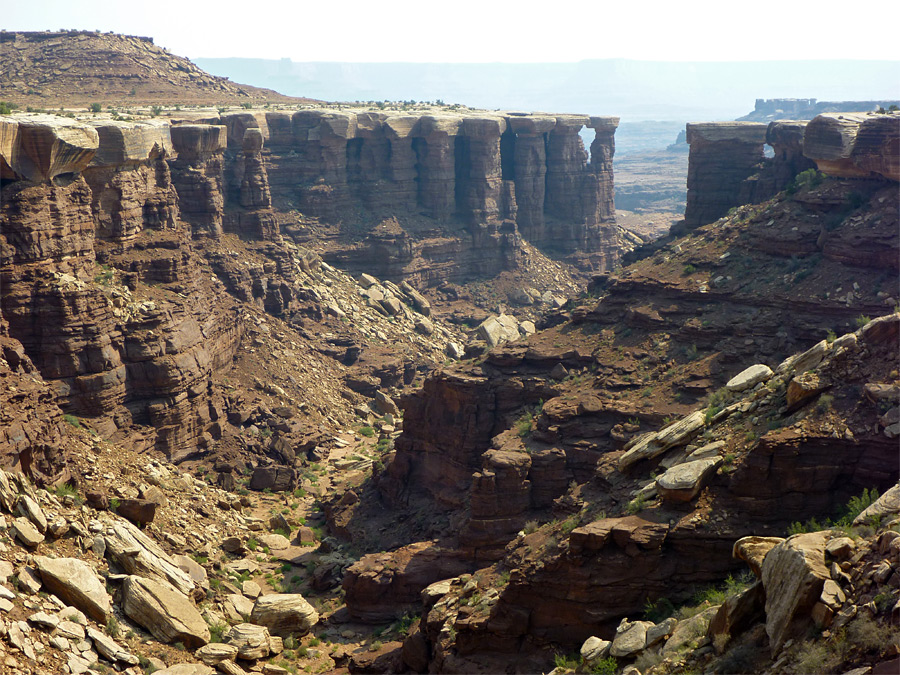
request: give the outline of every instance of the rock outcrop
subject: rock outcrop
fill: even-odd
[[[804,151],[807,157],[815,161],[821,171],[832,176],[850,178],[882,177],[895,181],[900,181],[900,114],[829,113],[818,116],[809,123],[804,139]]]
[[[207,178],[206,173],[220,168],[224,127],[170,127],[154,123],[99,123],[92,125],[19,116],[3,118],[4,208],[0,217],[3,292],[0,303],[10,336],[19,341],[46,381],[52,382],[66,411],[95,420],[101,434],[127,433],[132,423],[153,425],[157,429],[150,443],[173,457],[184,456],[217,434],[217,413],[208,388],[209,373],[235,348],[239,329],[228,320],[228,298],[219,296],[218,284],[198,272],[199,264],[188,233],[179,228],[177,182],[171,181],[166,154],[176,147],[182,154],[172,175],[183,178],[181,202],[198,205],[191,215],[196,234],[221,232],[221,198],[216,177]],[[150,299],[135,301],[131,289],[139,283],[168,283],[182,300],[161,305]],[[210,337],[222,351],[211,357]],[[196,186],[206,199],[195,203]]]
[[[764,159],[763,145],[766,139],[767,126],[759,123],[737,122],[687,124],[687,141],[690,146],[690,154],[687,184],[687,200],[684,219],[685,227],[691,228],[711,222],[726,214],[729,209],[749,202],[742,191],[747,179],[758,171]]]
[[[434,113],[400,114],[315,109],[293,112],[242,113],[244,129],[258,128],[265,144],[264,155],[275,205],[295,205],[305,212],[329,220],[341,220],[355,209],[363,209],[375,218],[425,215],[442,225],[457,220],[469,227],[474,238],[485,225],[495,227],[504,220],[517,223],[520,232],[532,243],[567,255],[582,254],[604,266],[614,261],[617,242],[613,204],[612,155],[618,118],[569,115],[535,115],[492,113]],[[578,132],[585,125],[596,130],[589,161]]]
[[[900,114],[895,112],[879,113],[849,113],[823,113],[810,121],[775,121],[765,125],[752,122],[724,122],[687,125],[687,138],[690,148],[687,203],[683,227],[689,229],[714,221],[736,206],[764,201],[789,186],[795,177],[802,172],[816,167],[825,174],[836,177],[900,181]],[[772,146],[775,155],[769,160],[763,157],[763,143]]]

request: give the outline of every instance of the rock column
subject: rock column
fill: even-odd
[[[544,214],[547,179],[547,136],[556,124],[555,118],[534,116],[522,117],[513,116],[508,119],[509,128],[515,135],[513,147],[513,173],[517,210],[517,223],[524,237],[530,241],[538,241],[543,239]]]
[[[556,117],[556,124],[548,136],[547,159],[547,197],[545,211],[564,221],[584,222],[587,215],[585,211],[585,201],[582,194],[587,166],[587,155],[579,131],[590,122],[590,117],[577,115],[566,115]]]
[[[418,203],[426,215],[439,220],[447,220],[455,211],[455,186],[456,182],[455,163],[455,145],[461,122],[459,117],[423,116],[415,126],[413,145],[417,157],[418,189]]]
[[[730,208],[741,205],[742,183],[760,169],[764,159],[763,146],[766,139],[767,124],[743,122],[711,123],[688,124],[686,136],[690,149],[684,226],[689,229],[712,222],[725,215]]]
[[[766,143],[774,149],[774,155],[771,165],[771,174],[772,180],[771,195],[781,191],[800,173],[811,168],[815,168],[815,163],[803,155],[803,138],[807,124],[807,121],[777,121],[769,123],[766,133]]]
[[[589,206],[589,212],[594,210],[598,222],[615,222],[614,185],[613,158],[615,151],[615,134],[619,121],[619,117],[602,116],[590,118],[588,127],[594,129],[595,136],[590,148],[591,157],[590,166],[590,172],[594,178],[589,182],[590,188],[586,192],[596,203]]]
[[[182,219],[190,225],[194,237],[210,236],[217,237],[221,235],[224,210],[224,152],[227,142],[227,127],[219,125],[176,125],[171,128],[172,145],[178,155],[170,164],[172,179],[178,193]]]
[[[457,138],[456,147],[456,200],[458,213],[466,220],[473,223],[484,223],[494,220],[498,217],[502,179],[500,155],[500,136],[506,129],[506,120],[501,117],[468,117],[463,119],[460,134]]]

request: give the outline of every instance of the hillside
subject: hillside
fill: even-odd
[[[4,32],[0,33],[0,52],[3,60],[2,91],[3,100],[37,108],[78,107],[96,103],[103,105],[178,104],[299,103],[310,99],[283,96],[274,91],[232,82],[227,78],[210,75],[185,58],[174,55],[154,44],[152,38],[84,31],[46,32]]]

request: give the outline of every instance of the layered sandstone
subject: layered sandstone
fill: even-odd
[[[690,229],[716,220],[738,205],[763,202],[788,187],[796,176],[805,170],[817,168],[827,175],[844,178],[900,181],[900,113],[828,113],[816,116],[812,121],[774,121],[766,125],[749,122],[687,124],[687,139],[690,146],[687,205],[685,211],[684,226]],[[775,155],[770,159],[763,158],[764,143],[770,145]]]
[[[711,222],[726,214],[728,210],[748,202],[741,199],[742,184],[759,169],[764,157],[763,146],[765,142],[767,126],[761,123],[727,122],[723,123],[700,123],[687,125],[687,141],[690,146],[689,168],[687,182],[687,200],[684,219],[685,227],[692,228]]]
[[[805,155],[817,163],[820,170],[829,175],[848,178],[859,178],[879,176],[900,182],[900,114],[829,113],[818,116],[809,123],[805,137]]]
[[[155,427],[141,443],[153,445],[174,459],[208,444],[219,432],[217,404],[209,383],[210,372],[231,358],[239,336],[214,283],[200,273],[201,262],[191,247],[189,235],[178,227],[178,198],[166,162],[167,154],[186,137],[163,124],[102,122],[95,125],[13,118],[4,120],[4,177],[13,179],[3,186],[2,237],[2,312],[14,337],[55,392],[64,411],[90,419],[93,427],[104,435],[131,433],[133,424]],[[205,137],[219,128],[200,128],[191,142],[181,142],[185,162],[201,162],[217,143]],[[171,300],[134,297],[137,284],[167,284]],[[120,285],[120,273],[130,286]]]
[[[227,130],[225,126],[215,125],[185,125],[175,125],[171,129],[172,144],[177,156],[170,165],[173,183],[180,197],[182,219],[190,225],[195,237],[208,236],[215,237],[221,235],[224,210],[224,153],[227,143]]]
[[[262,153],[274,204],[283,209],[294,208],[329,221],[339,221],[360,211],[369,218],[424,216],[445,227],[455,222],[470,228],[470,236],[477,238],[476,230],[505,221],[516,223],[526,240],[567,255],[582,254],[601,266],[614,262],[620,243],[613,210],[612,159],[617,118],[574,115],[528,115],[517,113],[426,113],[406,114],[344,110],[311,109],[295,112],[251,112],[222,116],[221,121],[228,129],[229,149],[237,149],[248,129],[259,129],[264,147]],[[585,126],[596,129],[589,158],[578,132]]]

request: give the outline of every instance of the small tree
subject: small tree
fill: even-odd
[[[102,105],[99,103],[90,103],[89,111],[93,113],[98,113],[102,111]]]

